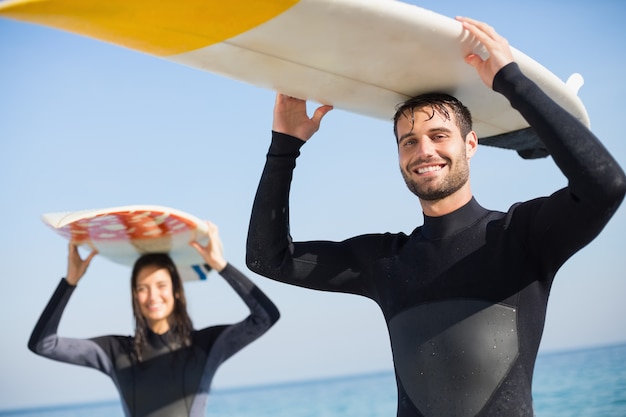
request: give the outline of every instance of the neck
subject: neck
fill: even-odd
[[[455,235],[470,227],[490,212],[480,206],[476,200],[471,199],[467,204],[448,214],[435,217],[424,215],[424,222],[422,226],[416,230],[420,231],[423,237],[433,240],[438,239],[444,239]]]
[[[464,206],[473,198],[469,186],[466,187],[443,199],[431,201],[419,199],[424,214],[431,217],[439,217],[450,213]]]
[[[149,323],[149,326],[152,332],[156,334],[160,335],[164,334],[168,332],[170,328],[169,323],[165,320],[160,320],[160,321]]]

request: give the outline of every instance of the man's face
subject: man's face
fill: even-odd
[[[469,185],[469,159],[468,150],[472,153],[475,144],[468,144],[462,136],[454,118],[454,114],[450,111],[450,119],[436,112],[433,114],[430,107],[413,110],[412,115],[408,109],[405,117],[400,117],[397,124],[399,163],[402,175],[409,189],[422,200],[429,201],[441,200],[453,194],[462,188]]]

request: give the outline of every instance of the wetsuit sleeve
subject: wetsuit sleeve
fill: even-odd
[[[376,235],[359,236],[342,242],[323,241],[293,242],[289,230],[289,196],[292,177],[303,141],[289,135],[273,132],[272,140],[253,205],[248,234],[246,260],[248,268],[261,275],[279,281],[313,289],[351,293],[368,296],[372,294],[373,286],[370,278],[365,278],[364,271],[369,270],[369,264],[374,257],[372,253],[378,246]]]
[[[32,333],[28,343],[28,348],[37,355],[62,362],[95,368],[111,376],[112,368],[112,363],[109,357],[98,343],[90,339],[79,339],[59,337],[57,331],[63,312],[75,288],[64,279],[62,279],[39,319]]]
[[[536,258],[544,258],[544,267],[555,272],[566,259],[597,236],[618,208],[626,192],[626,176],[616,161],[589,129],[551,99],[533,82],[523,75],[516,63],[511,63],[498,72],[494,78],[493,89],[506,97],[514,108],[519,111],[543,142],[559,168],[568,179],[568,186],[548,198],[531,201],[522,209],[530,219],[529,250],[534,251]]]
[[[279,311],[273,302],[250,280],[240,271],[229,263],[220,273],[220,274],[241,298],[248,307],[250,311],[250,315],[240,322],[230,326],[224,331],[220,337],[223,348],[222,355],[222,361],[226,359],[262,335],[276,323],[280,317]]]

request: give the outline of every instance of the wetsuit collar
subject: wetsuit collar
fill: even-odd
[[[148,342],[152,348],[157,349],[163,348],[168,346],[169,337],[169,331],[163,334],[154,333],[151,329],[147,329],[147,338]]]
[[[467,228],[476,223],[476,221],[487,214],[488,210],[479,205],[473,197],[467,204],[447,215],[436,217],[431,217],[424,214],[424,223],[421,229],[422,235],[428,239],[442,239],[453,235]]]

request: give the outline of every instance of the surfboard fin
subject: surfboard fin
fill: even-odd
[[[567,87],[573,94],[578,95],[578,92],[583,85],[584,85],[584,79],[582,75],[578,73],[572,73],[565,83]]]

